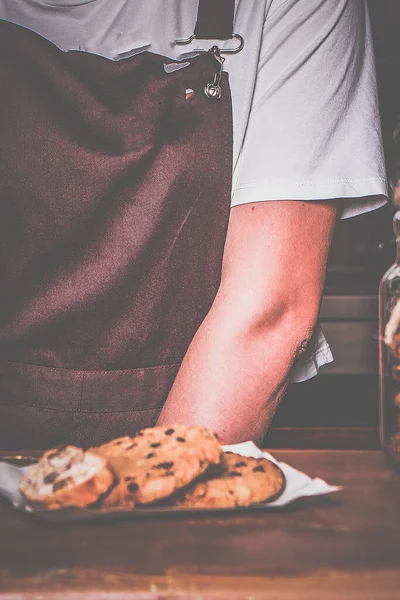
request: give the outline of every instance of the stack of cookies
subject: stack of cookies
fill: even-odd
[[[203,427],[177,425],[170,427],[159,427],[144,429],[133,437],[125,436],[86,451],[73,446],[47,451],[37,463],[29,468],[21,479],[20,490],[31,505],[37,508],[55,509],[70,506],[91,507],[105,510],[163,504],[183,508],[228,508],[270,501],[280,495],[284,487],[284,476],[280,468],[265,458],[255,459],[223,451],[216,436]]]

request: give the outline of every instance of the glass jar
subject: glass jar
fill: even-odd
[[[397,255],[395,262],[385,274],[381,281],[379,291],[379,363],[380,397],[379,401],[380,415],[380,439],[382,448],[394,463],[400,467],[400,210],[393,217],[393,225],[396,238]]]

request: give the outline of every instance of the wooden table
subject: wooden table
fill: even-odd
[[[319,600],[344,599],[371,600],[400,598],[400,476],[388,468],[382,454],[377,451],[279,451],[275,455],[312,476],[320,476],[330,483],[344,485],[344,491],[324,497],[303,500],[283,510],[232,516],[198,516],[194,518],[168,518],[81,525],[52,525],[43,523],[16,511],[3,501],[0,505],[0,599],[93,600],[171,600],[176,599],[199,600],[230,599]]]

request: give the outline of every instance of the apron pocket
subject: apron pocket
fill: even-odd
[[[0,449],[44,449],[50,446],[70,443],[85,447],[103,442],[121,435],[131,435],[141,428],[154,425],[178,371],[179,364],[115,371],[81,371],[16,363],[5,361],[0,364]]]

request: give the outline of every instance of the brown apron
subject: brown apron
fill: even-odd
[[[155,424],[191,339],[210,308],[219,284],[223,249],[229,215],[232,171],[232,120],[228,75],[222,73],[222,98],[215,103],[203,94],[205,83],[212,82],[221,65],[209,51],[187,60],[191,64],[178,70],[173,60],[147,52],[117,62],[81,51],[64,52],[38,34],[5,21],[0,22],[1,137],[0,156],[0,448],[44,448],[56,444],[72,443],[87,446]],[[233,0],[200,0],[197,37],[227,39],[232,34]],[[218,9],[208,20],[204,18],[213,3]]]

